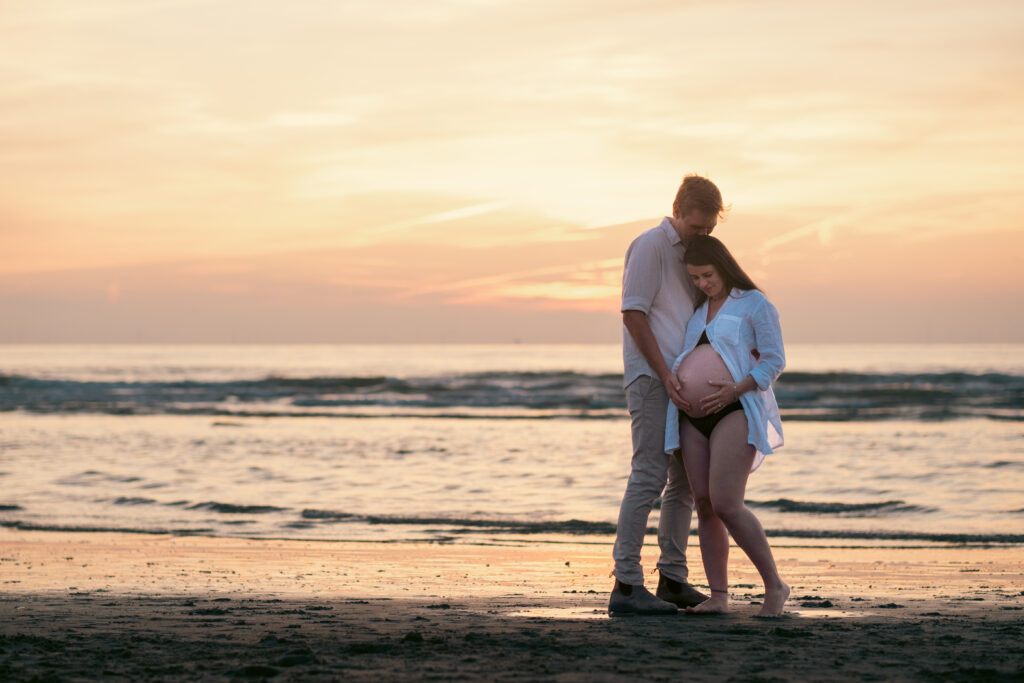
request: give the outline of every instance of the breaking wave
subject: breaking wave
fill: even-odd
[[[174,414],[228,417],[421,417],[530,419],[552,417],[615,418],[624,416],[625,405],[620,375],[567,372],[490,372],[410,378],[378,376],[293,378],[272,376],[257,380],[211,381],[85,381],[37,378],[19,375],[0,375],[0,411],[23,411],[35,413],[94,413],[123,415]],[[1024,420],[1024,376],[994,373],[976,374],[960,372],[911,374],[879,374],[836,372],[787,372],[780,379],[774,388],[784,419],[842,421],[889,419],[939,420],[966,417],[981,417],[998,420]]]

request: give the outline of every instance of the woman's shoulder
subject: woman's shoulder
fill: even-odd
[[[744,290],[733,288],[731,296],[736,299],[742,300],[745,304],[755,308],[767,301],[767,297],[758,289]]]
[[[734,296],[742,301],[741,309],[744,315],[756,317],[771,316],[777,316],[778,312],[774,305],[770,302],[764,293],[759,290],[734,290],[733,291]]]

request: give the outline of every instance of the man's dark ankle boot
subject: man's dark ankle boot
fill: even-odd
[[[610,596],[608,612],[610,616],[645,615],[669,615],[678,613],[676,605],[658,598],[641,585],[635,585],[626,584],[616,581]]]
[[[695,589],[689,584],[685,582],[679,582],[668,578],[662,575],[659,580],[659,584],[656,592],[656,596],[681,608],[696,606],[709,598]]]

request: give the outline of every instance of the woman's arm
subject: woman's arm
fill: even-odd
[[[703,410],[714,412],[728,404],[738,400],[741,395],[755,389],[766,390],[781,374],[785,366],[785,359],[781,329],[777,311],[771,303],[764,299],[749,317],[753,328],[758,361],[748,374],[738,382],[720,381],[710,381],[711,385],[719,387],[717,391],[701,400]]]
[[[777,309],[765,298],[751,316],[751,320],[754,328],[755,346],[759,353],[758,363],[752,368],[749,374],[759,389],[766,390],[781,375],[785,367],[785,355],[781,327]]]

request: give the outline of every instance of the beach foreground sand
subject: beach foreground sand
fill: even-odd
[[[485,679],[617,680],[626,678],[740,680],[1024,680],[1024,552],[1020,547],[886,548],[811,547],[775,541],[781,572],[794,588],[787,615],[777,620],[756,619],[761,586],[747,560],[734,550],[733,572],[734,612],[726,616],[608,618],[605,613],[610,567],[610,544],[507,539],[491,545],[275,541],[132,534],[0,530],[0,680],[90,680],[102,678],[173,680],[272,679],[276,680]],[[704,584],[698,551],[692,550],[692,581]]]

